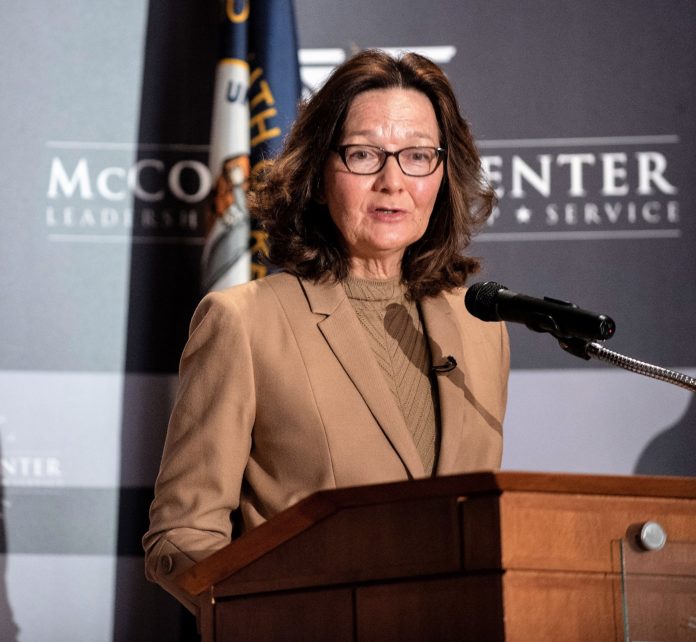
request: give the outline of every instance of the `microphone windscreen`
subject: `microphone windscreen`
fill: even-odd
[[[496,282],[489,281],[476,283],[469,287],[465,295],[465,305],[470,314],[484,321],[498,321],[500,319],[497,313],[497,296],[499,291],[507,288]]]

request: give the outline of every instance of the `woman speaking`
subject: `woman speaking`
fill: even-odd
[[[304,105],[279,157],[254,186],[249,205],[268,233],[270,261],[282,271],[268,277],[206,296],[195,311],[180,366],[180,386],[170,422],[150,516],[150,529],[144,538],[147,575],[192,608],[173,580],[180,572],[314,491],[495,468],[500,465],[509,362],[508,338],[503,324],[477,321],[465,311],[462,288],[479,263],[464,253],[473,235],[490,214],[495,196],[483,178],[478,153],[447,78],[437,65],[414,53],[397,59],[378,51],[364,51],[337,68],[320,90]]]

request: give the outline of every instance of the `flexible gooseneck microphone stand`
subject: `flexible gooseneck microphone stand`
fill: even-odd
[[[588,341],[583,339],[562,337],[557,337],[560,346],[569,353],[587,360],[594,358],[610,363],[615,366],[646,376],[673,384],[696,393],[696,379],[685,374],[631,358],[605,348],[601,342],[595,341]]]

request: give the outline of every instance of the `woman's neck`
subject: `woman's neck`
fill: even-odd
[[[350,275],[355,278],[377,280],[385,280],[395,278],[401,276],[401,256],[386,259],[351,257]]]

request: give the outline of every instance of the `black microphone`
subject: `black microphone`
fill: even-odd
[[[545,297],[541,299],[515,293],[500,284],[493,282],[480,282],[472,285],[466,292],[465,303],[467,310],[474,316],[485,321],[505,321],[522,323],[535,332],[549,332],[557,338],[577,338],[591,340],[611,338],[615,331],[615,323],[610,317],[581,309],[576,305],[568,302]]]

